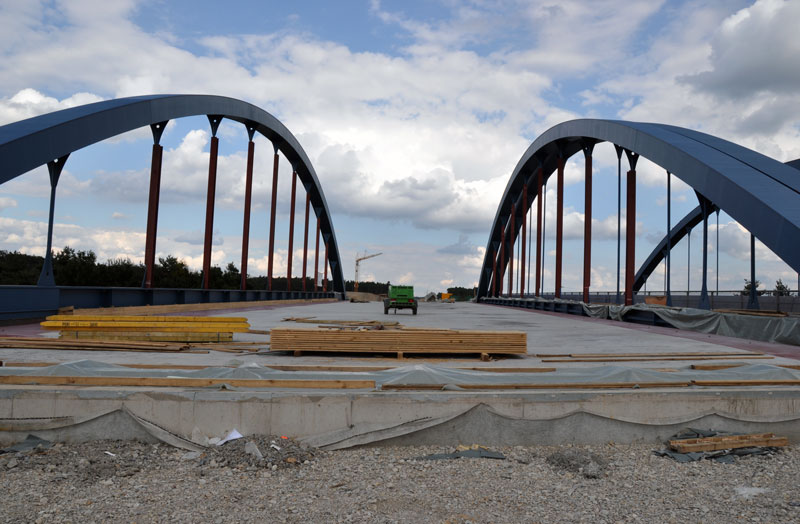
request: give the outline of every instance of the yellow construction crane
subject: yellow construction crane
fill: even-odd
[[[355,261],[355,272],[354,291],[357,292],[359,283],[359,272],[360,262],[364,260],[376,257],[383,253],[378,253],[370,255],[366,255],[362,257],[358,257],[358,253],[356,253],[357,257]]]

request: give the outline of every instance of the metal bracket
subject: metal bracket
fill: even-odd
[[[160,140],[165,129],[169,121],[168,120],[162,122],[151,124],[150,127],[152,132],[154,144],[156,145],[160,145]]]
[[[629,162],[630,170],[635,171],[637,162],[639,158],[640,155],[632,151],[625,149],[625,153]]]
[[[254,136],[256,131],[256,126],[253,122],[249,121],[245,123],[246,130],[248,135],[249,141],[253,141]]]
[[[220,124],[223,118],[223,115],[207,115],[211,128],[212,133],[212,137],[216,137],[217,131]]]

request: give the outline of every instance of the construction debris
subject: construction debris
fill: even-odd
[[[771,433],[736,435],[722,433],[711,430],[700,430],[689,428],[671,437],[667,442],[670,449],[654,450],[653,453],[659,456],[667,456],[678,462],[684,463],[708,459],[723,463],[733,463],[736,456],[755,455],[769,455],[777,452],[780,447],[788,446],[788,439],[784,437],[777,437]]]

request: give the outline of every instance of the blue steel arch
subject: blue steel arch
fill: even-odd
[[[646,158],[678,177],[745,227],[795,270],[800,272],[800,180],[794,168],[756,152],[714,136],[670,125],[606,120],[581,119],[558,124],[544,133],[531,144],[515,167],[497,210],[489,237],[479,280],[478,297],[488,296],[495,250],[500,244],[503,232],[509,220],[513,203],[516,216],[522,217],[534,200],[536,192],[529,192],[528,202],[521,203],[523,183],[531,187],[539,166],[546,180],[556,168],[559,156],[565,160],[585,147],[606,141]]]
[[[665,258],[668,245],[674,248],[676,244],[696,226],[702,222],[703,218],[701,205],[692,210],[672,228],[669,234],[669,239],[666,235],[654,248],[643,264],[638,269],[634,279],[633,290],[636,293],[644,284],[652,273]],[[784,163],[800,171],[800,159],[791,161]],[[712,205],[709,211],[710,214],[716,211],[716,206]],[[800,176],[800,173],[795,173],[795,176]]]
[[[213,115],[240,122],[266,137],[291,163],[310,196],[311,203],[320,222],[321,235],[328,244],[328,258],[331,268],[334,291],[345,292],[345,287],[338,247],[329,209],[316,173],[305,152],[295,137],[278,119],[255,105],[228,97],[208,95],[179,95],[166,94],[131,97],[109,100],[63,110],[20,121],[0,127],[0,185],[33,169],[87,146],[131,130],[188,116]]]

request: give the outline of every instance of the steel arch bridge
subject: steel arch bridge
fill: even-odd
[[[152,129],[153,141],[145,255],[145,277],[142,288],[150,291],[140,299],[130,298],[132,293],[119,291],[115,295],[130,297],[126,301],[152,303],[160,301],[153,298],[153,276],[163,147],[159,144],[162,132],[170,120],[184,117],[207,115],[211,130],[211,137],[203,264],[203,293],[173,293],[159,299],[170,301],[227,301],[311,296],[322,296],[316,288],[317,260],[314,265],[314,291],[306,291],[306,258],[309,222],[309,209],[313,209],[317,219],[317,232],[315,258],[319,258],[320,234],[324,242],[324,278],[321,292],[327,297],[337,293],[344,297],[345,287],[340,256],[330,212],[317,175],[307,155],[293,134],[275,117],[254,105],[228,97],[205,95],[170,95],[166,94],[114,99],[50,113],[0,127],[0,185],[42,165],[47,165],[50,177],[50,212],[45,263],[37,286],[15,286],[15,290],[5,289],[3,302],[42,311],[51,310],[54,300],[60,302],[52,270],[51,252],[56,189],[61,170],[72,152],[125,132],[147,126]],[[211,254],[218,146],[217,130],[223,118],[239,122],[245,126],[249,137],[244,207],[241,293],[216,296],[208,289]],[[270,221],[267,294],[246,291],[246,283],[255,133],[259,133],[272,142],[274,151]],[[287,289],[285,292],[272,289],[274,241],[279,158],[280,152],[292,164],[292,181]],[[305,229],[302,292],[291,289],[295,198],[297,177],[306,190]],[[112,290],[107,290],[99,305],[135,305],[114,303]],[[327,290],[328,266],[331,270],[332,290]],[[8,311],[0,306],[0,315]]]
[[[597,142],[610,142],[615,146],[620,171],[623,152],[628,162],[626,200],[628,210],[636,209],[636,162],[642,155],[695,189],[700,205],[670,230],[637,272],[635,266],[635,212],[626,212],[625,271],[625,304],[632,304],[634,294],[656,266],[684,234],[702,221],[704,234],[702,292],[699,307],[708,307],[707,283],[707,218],[719,208],[736,220],[796,271],[800,272],[800,181],[796,167],[800,160],[785,164],[744,147],[704,133],[669,125],[606,120],[581,119],[562,123],[546,131],[531,144],[517,164],[507,185],[492,225],[479,279],[478,298],[502,295],[505,271],[509,272],[508,294],[512,293],[514,244],[522,228],[520,295],[525,293],[525,250],[527,213],[536,201],[536,262],[535,295],[540,295],[541,270],[542,190],[548,179],[555,174],[558,180],[556,211],[555,298],[560,298],[562,254],[564,167],[567,159],[581,151],[585,157],[585,194],[583,300],[589,302],[591,259],[591,223],[592,151]],[[666,287],[669,293],[669,268]]]

